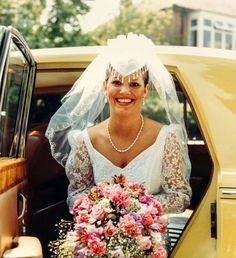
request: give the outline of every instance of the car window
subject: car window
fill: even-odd
[[[0,157],[15,157],[17,153],[17,142],[19,141],[20,127],[19,121],[17,121],[18,108],[22,109],[24,104],[24,100],[25,92],[27,88],[27,80],[29,73],[29,67],[22,53],[14,43],[13,40],[10,48],[10,52],[7,69],[6,68],[7,73],[3,90],[4,94],[1,100],[1,108],[0,131]]]
[[[52,93],[50,94],[35,94],[32,99],[29,121],[29,129],[31,129],[39,125],[44,124],[48,124],[52,116],[57,110],[61,105],[61,100],[63,97],[65,93]]]

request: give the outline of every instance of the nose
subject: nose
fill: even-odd
[[[120,93],[126,93],[130,94],[130,90],[129,85],[128,85],[125,83],[123,83],[120,90]]]

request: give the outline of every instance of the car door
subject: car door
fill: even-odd
[[[26,209],[26,192],[27,176],[26,161],[24,157],[25,149],[25,141],[27,128],[27,124],[31,99],[34,84],[36,69],[36,64],[25,41],[17,31],[10,27],[0,27],[0,258],[7,249],[11,248],[13,244],[13,238],[19,235],[25,235],[25,229],[24,224]]]

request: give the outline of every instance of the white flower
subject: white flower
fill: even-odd
[[[140,204],[138,200],[133,198],[132,198],[130,202],[126,208],[124,208],[128,211],[138,211],[140,208]]]
[[[160,232],[155,231],[151,231],[152,242],[155,244],[153,245],[155,245],[160,242],[162,241],[162,236]]]
[[[111,256],[111,257],[120,258],[125,258],[125,256],[122,250],[120,249],[116,249],[118,250],[111,251],[109,252]]]
[[[112,211],[112,209],[110,204],[110,200],[106,198],[103,198],[103,199],[99,201],[99,203],[104,209],[107,213],[113,212]]]

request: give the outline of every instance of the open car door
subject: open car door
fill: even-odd
[[[41,245],[37,239],[24,236],[25,232],[24,222],[27,208],[26,197],[27,176],[26,161],[24,157],[25,149],[25,142],[29,112],[35,78],[36,68],[36,64],[25,41],[17,31],[10,27],[0,27],[0,121],[0,257],[42,257]]]

